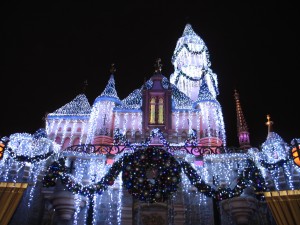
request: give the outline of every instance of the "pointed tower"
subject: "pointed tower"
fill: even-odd
[[[208,86],[212,95],[215,97],[218,95],[218,89],[217,76],[211,71],[210,66],[209,56],[207,48],[203,40],[195,33],[190,24],[186,24],[182,37],[178,39],[176,47],[172,57],[172,62],[174,66],[174,73],[170,77],[170,82],[176,86],[179,90],[185,94],[194,101],[197,99],[202,79],[205,73],[210,75],[206,77]]]
[[[239,95],[237,91],[238,90],[234,90],[234,96],[236,104],[237,125],[237,133],[239,142],[239,146],[240,148],[245,150],[251,148],[250,141],[249,133],[248,131],[248,127],[241,107]]]
[[[89,122],[89,126],[86,143],[99,144],[108,144],[113,143],[113,126],[114,128],[113,121],[113,110],[115,106],[121,104],[121,102],[118,96],[116,91],[115,86],[114,74],[116,70],[113,63],[110,72],[111,72],[111,76],[103,92],[95,100],[92,107],[92,110]]]
[[[219,103],[214,96],[210,91],[209,87],[205,78],[208,74],[205,74],[202,82],[200,88],[197,100],[194,102],[193,107],[196,109],[200,110],[200,135],[199,144],[203,146],[219,146],[223,145],[226,146],[226,139],[224,122],[221,107]]]
[[[266,157],[265,158],[268,163],[275,163],[279,161],[279,160],[283,160],[287,159],[289,154],[290,154],[290,148],[280,135],[273,131],[273,129],[272,125],[275,124],[271,120],[271,119],[270,115],[267,115],[267,120],[266,124],[268,128],[268,134],[266,140],[262,145],[262,151]]]
[[[147,131],[151,130],[155,128],[158,128],[165,131],[171,128],[171,104],[172,106],[171,99],[171,89],[168,82],[166,77],[164,77],[161,73],[162,64],[160,59],[157,60],[154,66],[155,67],[155,71],[152,77],[150,78],[149,85],[146,84],[144,89],[142,91],[143,94],[142,107],[143,112],[145,112],[143,115],[143,129]]]

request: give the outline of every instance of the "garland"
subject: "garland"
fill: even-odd
[[[10,158],[11,156],[14,160],[22,162],[28,162],[33,163],[38,162],[43,160],[47,160],[48,158],[54,154],[54,151],[49,151],[48,153],[39,155],[36,155],[32,157],[25,155],[17,155],[11,148],[7,148],[8,153],[9,151]]]
[[[202,76],[198,78],[194,78],[189,76],[185,73],[180,70],[177,76],[176,77],[175,81],[175,85],[177,85],[179,80],[179,77],[182,76],[187,79],[191,81],[198,81],[202,80],[202,79],[205,75],[207,72],[207,70],[203,70],[203,72],[205,72]],[[177,70],[179,70],[178,68]]]
[[[239,175],[237,179],[235,187],[232,190],[230,187],[222,188],[220,187],[216,189],[205,183],[197,173],[197,172],[190,164],[185,161],[181,162],[181,166],[184,172],[190,181],[192,185],[196,187],[198,191],[209,197],[211,197],[219,201],[234,197],[240,196],[245,188],[251,185],[256,192],[256,197],[260,200],[264,200],[264,195],[261,193],[266,190],[266,187],[264,179],[259,170],[255,165],[253,161],[247,159],[247,165],[244,169]]]
[[[89,185],[84,185],[77,183],[72,175],[68,174],[69,168],[65,166],[65,160],[62,158],[52,163],[43,179],[43,187],[54,187],[58,178],[60,178],[62,183],[70,191],[74,194],[80,194],[84,196],[92,197],[95,194],[102,194],[109,186],[113,185],[118,176],[122,172],[123,185],[133,197],[142,201],[150,203],[166,201],[172,194],[177,191],[179,183],[181,182],[181,169],[186,174],[192,185],[196,187],[198,191],[209,197],[211,197],[218,201],[224,200],[230,198],[240,196],[245,188],[251,186],[256,193],[257,199],[264,200],[263,192],[267,190],[264,179],[252,160],[247,159],[247,166],[239,174],[234,188],[223,187],[214,188],[201,179],[196,170],[186,161],[179,162],[169,153],[163,149],[153,148],[149,148],[145,150],[139,150],[131,154],[127,154],[114,163],[105,176],[98,181]]]
[[[282,159],[275,163],[268,163],[263,160],[260,160],[261,166],[267,169],[268,170],[274,170],[278,168],[279,167],[284,167],[282,166],[288,162],[288,160],[284,160]]]
[[[106,175],[98,182],[88,185],[83,185],[79,183],[75,182],[71,174],[68,174],[69,168],[65,166],[65,158],[59,158],[58,162],[54,162],[49,166],[47,174],[43,178],[43,187],[51,187],[55,186],[58,178],[60,178],[61,182],[66,186],[67,190],[71,191],[74,194],[79,194],[85,196],[91,197],[95,194],[101,194],[110,186],[114,184],[114,182],[120,173],[122,168],[122,158],[113,164]]]
[[[208,56],[207,46],[206,48],[205,44],[202,49],[199,51],[192,51],[188,46],[188,44],[184,44],[176,51],[177,52],[173,54],[173,55],[171,60],[173,64],[174,63],[177,57],[182,50],[183,48],[187,49],[188,52],[194,55],[199,55],[203,53],[205,51]]]

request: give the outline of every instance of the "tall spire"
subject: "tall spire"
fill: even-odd
[[[111,64],[110,73],[113,74],[116,72],[115,64],[113,63]]]
[[[194,31],[191,25],[192,24],[187,23],[184,29],[183,35],[181,36],[188,36],[189,35],[194,36],[198,36]]]
[[[122,103],[121,102],[117,94],[116,88],[115,87],[115,83],[114,74],[116,70],[115,68],[115,64],[111,64],[110,72],[111,72],[110,78],[104,90],[101,94],[101,95],[96,98],[94,102],[94,104],[99,101],[105,100],[112,101],[118,104]]]
[[[237,130],[239,142],[240,148],[245,149],[247,149],[251,147],[250,142],[248,127],[241,107],[239,95],[237,91],[238,90],[234,90],[234,94],[236,105],[237,123]]]
[[[265,123],[268,127],[268,135],[271,135],[269,134],[273,131],[272,127],[273,123],[274,122],[270,120],[271,118],[269,114],[267,116],[267,122]]]

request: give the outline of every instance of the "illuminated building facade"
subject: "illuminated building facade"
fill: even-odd
[[[118,96],[114,79],[115,67],[111,67],[111,75],[104,90],[91,105],[84,93],[77,95],[73,100],[46,116],[45,128],[39,130],[34,134],[13,134],[4,142],[6,146],[1,159],[2,178],[1,183],[2,192],[13,189],[17,183],[20,196],[11,209],[8,203],[3,205],[7,208],[1,215],[0,219],[9,218],[6,224],[57,224],[61,225],[80,224],[164,225],[221,224],[252,224],[263,225],[276,224],[277,218],[269,208],[266,200],[272,191],[288,190],[296,196],[300,185],[299,174],[300,170],[290,157],[291,144],[297,149],[296,138],[289,145],[276,133],[271,130],[272,122],[267,116],[268,135],[260,150],[251,146],[247,123],[243,115],[238,91],[234,93],[237,115],[237,132],[240,146],[234,149],[227,148],[225,128],[221,105],[216,98],[219,94],[217,76],[210,67],[209,54],[205,43],[193,30],[190,24],[187,24],[182,35],[178,40],[172,59],[174,70],[169,79],[163,75],[160,58],[156,62],[153,76],[121,101]],[[0,202],[9,202],[9,198],[3,195]]]

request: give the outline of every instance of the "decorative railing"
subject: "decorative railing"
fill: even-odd
[[[63,150],[65,152],[83,153],[90,154],[110,154],[114,155],[119,154],[125,151],[129,151],[131,152],[137,149],[145,149],[149,146],[141,145],[119,145],[89,144],[83,144],[81,145],[75,145],[68,147]],[[191,154],[197,156],[201,156],[211,154],[215,154],[228,153],[239,152],[244,151],[235,147],[213,146],[176,146],[168,145],[170,146],[156,145],[151,145],[151,147],[159,147],[164,149],[171,153],[180,152]]]

